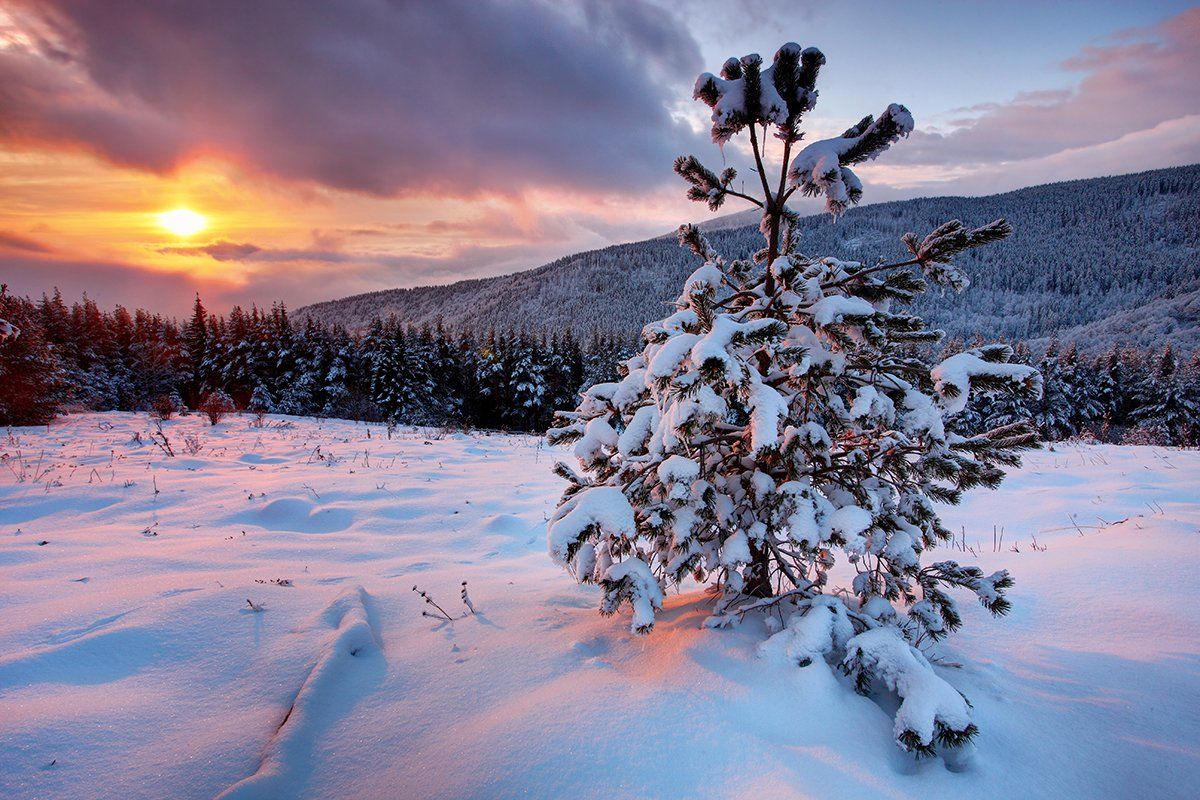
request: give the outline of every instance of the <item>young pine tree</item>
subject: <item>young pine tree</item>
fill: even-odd
[[[651,631],[666,588],[692,579],[713,585],[717,599],[710,625],[733,625],[752,613],[778,610],[787,624],[762,649],[806,668],[819,662],[839,665],[863,692],[882,684],[902,696],[894,731],[900,745],[921,755],[964,743],[976,733],[966,699],[935,673],[921,648],[962,624],[952,589],[962,588],[995,614],[1005,614],[1011,577],[945,561],[923,564],[927,550],[953,536],[939,521],[934,502],[957,502],[967,488],[997,485],[1021,449],[1035,445],[1036,433],[1022,422],[966,438],[946,431],[945,418],[964,409],[973,390],[1039,394],[1041,377],[1030,367],[1008,363],[1012,351],[1000,344],[968,349],[931,368],[916,356],[914,346],[941,338],[905,309],[929,283],[962,291],[970,281],[953,263],[958,253],[1008,236],[1010,228],[1002,219],[973,230],[954,220],[923,237],[904,235],[911,259],[868,265],[800,254],[787,201],[796,194],[821,195],[835,216],[860,199],[862,186],[849,166],[874,158],[913,129],[906,108],[890,104],[878,118],[867,117],[840,136],[799,147],[801,118],[816,104],[815,79],[825,59],[818,50],[787,43],[765,69],[757,55],[726,61],[720,76],[700,75],[694,94],[713,109],[712,139],[719,144],[747,131],[755,165],[755,195],[736,189],[734,169],[713,173],[692,156],[678,158],[675,169],[691,186],[688,196],[716,210],[731,196],[761,207],[765,246],[749,261],[723,259],[692,225],[681,226],[678,239],[703,263],[685,282],[671,315],[643,328],[643,352],[621,364],[621,380],[592,385],[575,411],[561,412],[548,438],[555,443],[573,442],[582,473],[560,463],[556,469],[570,484],[548,526],[549,553],[579,580],[603,587],[602,613],[630,604],[634,632]],[[832,593],[828,572],[843,557],[855,574],[851,593]],[[769,173],[765,149],[768,130],[782,144],[783,166]]]
[[[260,428],[263,424],[265,416],[273,411],[275,406],[274,401],[269,391],[266,386],[260,383],[254,389],[247,406],[248,411],[254,414],[256,423]]]

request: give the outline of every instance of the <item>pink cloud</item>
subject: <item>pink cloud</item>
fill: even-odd
[[[17,251],[27,253],[48,253],[53,252],[53,248],[42,242],[13,232],[0,230],[0,251]]]
[[[1200,110],[1200,82],[1196,78],[1200,55],[1200,8],[1192,8],[1151,28],[1122,31],[1108,44],[1088,47],[1062,65],[1084,75],[1076,89],[1017,93],[1009,103],[985,103],[968,110],[973,115],[953,121],[962,127],[948,133],[915,132],[906,146],[888,154],[895,163],[953,165],[983,164],[1042,157],[1058,152],[1110,142]]]

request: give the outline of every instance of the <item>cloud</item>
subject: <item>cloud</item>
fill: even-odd
[[[309,0],[213,0],[203,3],[146,3],[133,0],[16,0],[15,18],[28,45],[0,47],[0,144],[87,150],[117,164],[165,173],[198,156],[215,155],[277,178],[390,197],[422,190],[467,197],[479,191],[516,192],[529,185],[634,190],[663,181],[677,152],[696,141],[692,131],[669,115],[668,106],[701,68],[697,42],[665,10],[639,1],[614,5],[587,0],[564,4],[526,0],[450,0],[434,3],[347,0],[334,4]]]
[[[887,157],[894,163],[945,165],[987,164],[1043,157],[1069,150],[1107,143],[1200,110],[1200,82],[1196,78],[1200,55],[1200,8],[1192,8],[1150,28],[1121,31],[1106,44],[1089,46],[1063,64],[1064,68],[1084,75],[1077,88],[1019,93],[1008,103],[985,103],[962,111],[967,115],[952,122],[959,128],[946,133],[918,131]]]
[[[184,315],[187,311],[187,304],[193,293],[218,294],[231,289],[231,285],[199,280],[189,276],[146,269],[127,262],[53,257],[34,255],[16,255],[0,254],[0,270],[12,293],[37,298],[56,287],[60,288],[68,302],[86,293],[105,307],[120,303],[130,307],[143,307],[163,312]]]
[[[44,243],[12,232],[0,230],[0,250],[19,251],[30,253],[48,253],[53,252],[53,248]]]
[[[419,252],[400,253],[381,251],[323,249],[324,235],[314,235],[312,247],[281,247],[224,240],[203,244],[157,248],[154,252],[196,258],[196,262],[173,262],[169,268],[154,268],[120,258],[90,259],[64,253],[0,252],[0,272],[14,293],[38,296],[58,286],[69,300],[85,292],[104,307],[119,303],[132,307],[139,306],[170,314],[187,315],[193,293],[199,292],[212,310],[224,311],[234,304],[245,306],[283,301],[291,307],[384,288],[420,286],[502,274],[534,268],[563,255],[564,243],[558,237],[485,244],[473,237],[460,237],[459,243]],[[573,251],[608,245],[604,237],[575,231],[566,250]]]
[[[922,166],[872,165],[870,175],[877,188],[871,196],[871,202],[877,202],[934,196],[992,194],[1052,182],[1133,173],[1168,167],[1200,163],[1200,113],[1163,122],[1147,130],[1127,134],[1113,141],[1077,148],[1070,148],[1045,156],[1012,162],[957,168],[952,166],[934,171]]]

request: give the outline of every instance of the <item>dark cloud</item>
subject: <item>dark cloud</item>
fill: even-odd
[[[19,251],[31,253],[48,253],[53,252],[53,248],[42,242],[8,231],[0,230],[0,250]]]
[[[952,122],[963,127],[946,134],[916,131],[906,143],[887,155],[890,162],[917,164],[985,164],[1043,157],[1075,148],[1091,147],[1195,113],[1200,107],[1200,82],[1197,78],[1200,61],[1200,8],[1192,8],[1151,28],[1121,32],[1108,44],[1089,47],[1062,65],[1084,75],[1076,90],[1048,90],[1018,93],[1009,103],[985,103],[962,111],[972,115]]]
[[[223,262],[263,263],[317,262],[326,263],[337,263],[377,261],[383,263],[387,258],[377,258],[369,254],[358,255],[333,249],[311,248],[272,248],[259,246],[251,243],[238,243],[221,240],[209,244],[190,246],[174,246],[157,248],[156,252],[164,254],[204,257]]]
[[[240,261],[261,252],[262,248],[254,244],[244,243],[240,244],[224,240],[220,240],[209,244],[193,246],[180,246],[159,248],[157,252],[164,254],[192,256],[207,256],[218,261]]]
[[[532,0],[443,0],[435,3],[371,0],[337,2],[211,0],[201,3],[148,3],[130,0],[18,0],[21,21],[38,36],[36,47],[0,49],[0,143],[86,149],[119,164],[168,171],[192,156],[214,153],[274,176],[381,195],[427,190],[459,195],[551,185],[603,189],[643,187],[668,177],[673,156],[696,141],[685,125],[672,120],[667,107],[701,68],[698,44],[665,10],[642,2],[561,4]]]

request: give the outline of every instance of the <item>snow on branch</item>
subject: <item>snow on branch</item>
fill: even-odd
[[[662,588],[646,563],[639,558],[631,557],[608,567],[600,581],[606,593],[600,609],[602,613],[613,614],[622,603],[628,602],[632,608],[631,631],[636,634],[644,634],[650,632],[654,626],[656,610],[661,610],[664,598]]]
[[[913,130],[914,124],[911,114],[903,105],[893,103],[876,119],[868,116],[838,137],[816,141],[803,148],[791,163],[788,176],[791,185],[810,197],[825,194],[827,210],[836,216],[842,214],[850,204],[858,203],[862,195],[862,183],[847,166],[875,158]]]
[[[549,523],[547,529],[551,556],[560,564],[566,564],[572,559],[583,541],[593,528],[611,536],[631,536],[635,533],[634,510],[620,489],[612,487],[588,487],[579,492],[567,503],[559,507]]]
[[[905,749],[921,755],[934,755],[933,745],[960,746],[973,738],[978,730],[971,720],[969,706],[964,697],[946,681],[936,674],[926,657],[911,645],[891,627],[883,626],[859,634],[848,642],[843,667],[866,693],[871,679],[877,680],[903,699],[895,717],[893,732],[898,743]]]
[[[948,358],[933,369],[930,374],[934,382],[934,388],[946,412],[952,414],[965,410],[973,382],[978,388],[993,389],[1006,389],[1014,393],[1040,399],[1042,392],[1042,376],[1037,370],[1029,366],[985,359],[983,349],[972,349]]]

